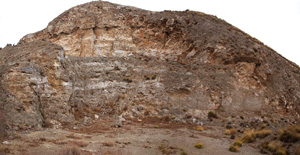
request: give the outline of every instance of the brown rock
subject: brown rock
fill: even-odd
[[[93,118],[96,113],[99,117],[121,115],[125,117],[130,116],[141,118],[147,113],[147,117],[156,116],[160,117],[171,116],[172,120],[185,122],[194,118],[201,120],[207,120],[208,112],[216,111],[220,117],[232,115],[254,117],[258,115],[273,117],[278,115],[299,117],[300,109],[300,70],[298,66],[284,58],[267,46],[233,26],[213,16],[191,11],[177,12],[166,11],[162,12],[152,12],[105,2],[98,1],[77,6],[66,11],[56,18],[42,31],[27,35],[20,40],[19,45],[2,49],[0,53],[0,73],[1,77],[0,90],[0,105],[4,107],[8,123],[11,127],[16,126],[23,128],[36,127],[43,124],[46,120],[59,127],[59,123],[82,122],[89,117]]]
[[[6,117],[2,109],[0,109],[0,139],[4,138],[6,135],[7,134],[5,130],[6,128]]]
[[[7,47],[0,51],[0,68],[1,80],[0,89],[1,93],[0,98],[0,105],[4,107],[7,121],[10,126],[17,126],[23,129],[40,126],[42,126],[45,119],[54,119],[63,122],[68,122],[73,121],[73,114],[70,113],[70,107],[68,101],[72,92],[72,86],[68,83],[71,81],[70,74],[68,71],[69,62],[65,59],[63,50],[61,46],[39,41],[35,41],[33,42],[13,47]]]

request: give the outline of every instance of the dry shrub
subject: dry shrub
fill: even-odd
[[[233,135],[237,133],[237,129],[233,128],[225,130],[225,135]]]
[[[241,140],[245,143],[251,143],[255,141],[256,137],[255,132],[252,130],[248,130],[250,131],[245,131],[245,132]]]
[[[276,152],[277,149],[281,147],[281,143],[275,141],[271,141],[269,144],[268,142],[267,149],[272,152]]]
[[[251,130],[245,131],[244,136],[243,134],[242,141],[245,143],[251,143],[255,141],[257,137],[258,138],[264,138],[271,134],[272,131],[268,129],[264,129],[257,131]]]
[[[235,146],[242,147],[242,143],[244,143],[240,140],[236,140],[233,145]]]
[[[73,146],[71,147],[66,147],[61,149],[59,153],[59,155],[81,155],[82,154],[80,150],[81,149],[76,148],[78,147]]]
[[[284,149],[280,148],[277,150],[276,150],[275,154],[278,155],[287,155],[286,151]]]
[[[158,146],[159,151],[163,153],[161,154],[169,154],[170,153],[170,149],[169,151],[168,148],[169,146],[165,144],[160,144],[162,145]]]
[[[239,147],[237,146],[232,145],[229,147],[229,151],[234,152],[238,152],[239,151]]]
[[[204,145],[201,143],[199,142],[195,144],[194,147],[196,147],[198,149],[202,149]]]
[[[282,129],[278,131],[279,139],[284,142],[292,142],[294,143],[299,141],[300,140],[300,136],[299,131],[300,133],[300,127],[298,126],[288,126],[287,128],[283,129]]]
[[[264,138],[270,135],[272,131],[268,129],[263,129],[259,131],[255,131],[255,134],[257,138]]]
[[[277,155],[285,155],[287,154],[284,148],[282,148],[282,144],[280,142],[272,141],[269,143],[268,142],[267,148],[269,151],[275,153]]]
[[[193,128],[198,131],[203,131],[204,130],[203,126],[197,126]]]
[[[182,154],[180,155],[186,155],[188,154],[184,151],[180,153]]]
[[[178,148],[173,146],[169,146],[169,144],[168,144],[163,143],[161,144],[156,148],[163,154],[167,154],[167,155],[171,154],[175,154],[176,153],[176,149],[178,149]],[[165,142],[169,142],[166,140],[162,141]],[[184,152],[183,148],[181,151]]]
[[[267,127],[267,124],[263,123],[262,125],[261,123],[261,128],[264,129]]]
[[[259,147],[260,149],[260,153],[265,154],[269,153],[267,151],[268,142],[265,141],[261,143]]]

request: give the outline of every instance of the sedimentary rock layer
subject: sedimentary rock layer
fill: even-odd
[[[97,116],[118,115],[141,118],[150,116],[167,117],[175,121],[188,122],[194,120],[206,120],[208,111],[216,111],[224,116],[239,115],[272,117],[274,115],[299,117],[300,95],[300,70],[298,66],[287,60],[259,41],[217,17],[191,11],[177,12],[168,11],[160,12],[154,12],[98,1],[77,6],[66,11],[56,18],[43,30],[23,37],[17,46],[4,48],[0,51],[1,97],[0,103],[3,108],[10,127],[16,126],[22,128],[42,126],[48,123],[59,126],[63,123],[83,122],[88,123]]]

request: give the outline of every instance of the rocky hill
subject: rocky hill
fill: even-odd
[[[209,122],[208,113],[213,112],[224,118],[235,116],[241,117],[243,122],[268,121],[275,121],[278,125],[299,123],[300,105],[300,68],[259,41],[243,32],[237,28],[214,16],[192,11],[177,12],[173,11],[153,12],[130,7],[113,4],[107,2],[97,1],[77,6],[66,11],[53,20],[44,30],[27,35],[21,39],[18,45],[6,47],[0,51],[0,113],[4,114],[8,128],[14,130],[47,127],[60,128],[67,125],[81,124],[88,125],[99,118],[111,117],[124,119],[133,118],[139,119],[156,118],[168,121],[199,124]]]

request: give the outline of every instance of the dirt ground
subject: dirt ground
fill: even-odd
[[[198,131],[194,129],[195,125],[151,121],[147,122],[137,121],[125,121],[121,127],[117,128],[111,126],[112,121],[108,120],[99,120],[90,126],[76,127],[67,127],[63,129],[42,129],[38,131],[29,131],[17,132],[16,135],[2,142],[1,146],[2,154],[18,154],[31,155],[38,154],[49,155],[58,154],[65,155],[69,154],[116,155],[136,155],[147,154],[151,155],[158,154],[171,154],[182,155],[186,154],[190,155],[205,154],[227,155],[228,154],[247,154],[251,155],[256,154],[260,154],[258,149],[256,149],[249,145],[245,145],[236,153],[231,152],[227,149],[235,141],[224,135],[224,128],[215,126],[204,125],[204,131]],[[205,145],[201,149],[197,149],[194,145],[199,142]]]

